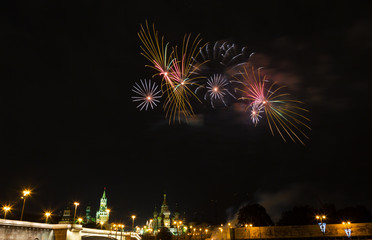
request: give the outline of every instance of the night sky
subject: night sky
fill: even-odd
[[[89,203],[95,213],[105,186],[113,219],[131,223],[130,215],[135,213],[140,224],[151,216],[155,206],[160,209],[164,192],[167,193],[170,210],[174,210],[177,202],[181,213],[185,212],[188,219],[197,218],[204,221],[225,223],[243,203],[257,202],[263,205],[274,220],[278,220],[282,212],[296,205],[309,204],[318,209],[325,203],[334,203],[338,208],[360,204],[372,209],[371,174],[371,120],[370,108],[372,28],[371,4],[366,1],[248,1],[242,5],[237,1],[175,1],[157,0],[114,3],[110,1],[12,1],[2,2],[0,8],[1,47],[0,53],[1,105],[1,183],[0,204],[8,202],[17,203],[13,215],[17,216],[20,206],[19,197],[24,186],[33,188],[33,195],[26,202],[26,211],[38,213],[45,209],[53,209],[57,215],[69,202],[80,201],[82,210]],[[146,20],[154,24],[167,41],[180,45],[185,33],[200,34],[204,43],[222,40],[229,40],[257,54],[260,65],[274,71],[295,98],[303,101],[310,112],[312,130],[305,145],[283,142],[279,136],[272,136],[266,124],[255,127],[249,123],[244,113],[227,108],[198,110],[198,124],[169,124],[161,107],[141,113],[131,99],[133,83],[141,79],[149,79],[156,72],[144,66],[149,63],[140,53],[140,42],[137,33]]]

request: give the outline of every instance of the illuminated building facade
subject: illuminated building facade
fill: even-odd
[[[150,229],[154,233],[158,232],[161,228],[165,227],[169,229],[172,233],[176,235],[180,233],[185,225],[186,225],[186,219],[181,219],[177,207],[173,215],[171,215],[171,213],[168,207],[166,199],[166,194],[164,194],[164,198],[161,207],[160,213],[157,212],[156,207],[153,213],[153,219],[147,222],[147,228]]]
[[[62,219],[58,222],[61,224],[71,223],[73,220],[73,212],[71,211],[70,204],[69,204],[63,212]]]
[[[96,213],[96,223],[100,223],[107,224],[109,220],[109,212],[107,206],[107,199],[105,191],[106,189],[105,187],[104,190],[103,195],[100,201],[100,204],[99,209]]]

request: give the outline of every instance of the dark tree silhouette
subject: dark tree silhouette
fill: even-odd
[[[239,210],[238,215],[238,224],[252,224],[255,226],[268,226],[273,225],[273,223],[270,216],[267,214],[266,210],[262,205],[258,204],[247,204]]]
[[[314,223],[315,209],[310,206],[305,205],[307,206],[295,206],[293,209],[283,212],[281,218],[277,223],[277,225],[305,225],[312,224]]]
[[[359,205],[352,207],[348,207],[337,210],[334,204],[325,204],[319,209],[315,209],[309,206],[301,206],[295,207],[289,211],[283,212],[281,218],[277,223],[277,225],[304,225],[313,224],[316,222],[315,217],[317,215],[326,215],[326,222],[330,224],[335,224],[340,223],[343,221],[350,221],[355,223],[360,222],[372,222],[372,215],[371,210],[364,206]]]
[[[355,223],[360,222],[372,222],[372,215],[371,210],[370,210],[364,206],[358,205],[359,206],[352,207],[348,207],[341,209],[337,211],[337,217],[338,223],[342,222],[343,221],[350,221]]]
[[[156,240],[171,240],[173,235],[172,234],[168,228],[164,227],[163,228],[162,227],[156,237]]]

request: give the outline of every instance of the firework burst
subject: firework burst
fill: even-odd
[[[228,41],[217,41],[213,43],[207,43],[204,47],[200,48],[198,57],[194,59],[195,65],[194,74],[198,75],[203,77],[199,84],[200,85],[195,92],[198,92],[205,89],[204,100],[210,102],[213,109],[218,103],[222,103],[226,107],[230,106],[236,98],[231,92],[233,91],[234,87],[231,80],[233,79],[234,72],[236,72],[235,68],[249,60],[250,55],[248,55],[245,47],[241,48],[235,44]]]
[[[292,99],[289,94],[284,92],[286,86],[278,86],[261,74],[261,69],[250,69],[253,53],[249,55],[246,47],[240,48],[236,44],[226,41],[220,41],[202,46],[199,34],[193,40],[190,34],[184,36],[181,48],[174,46],[169,48],[169,43],[164,41],[164,37],[160,37],[154,26],[150,27],[147,23],[141,27],[138,35],[142,43],[141,48],[141,54],[151,62],[148,66],[157,72],[152,76],[161,80],[160,89],[148,79],[135,84],[132,91],[139,96],[132,97],[134,102],[139,102],[137,107],[141,110],[156,107],[162,94],[165,98],[163,108],[170,123],[180,122],[194,116],[192,104],[196,101],[201,102],[197,96],[198,91],[203,91],[205,101],[209,101],[213,109],[219,103],[225,107],[237,100],[245,102],[252,122],[256,127],[262,121],[266,121],[272,134],[279,134],[284,141],[290,139],[294,142],[300,142],[304,145],[303,138],[308,138],[305,132],[311,128],[307,125],[310,120],[303,114],[309,111],[302,107],[302,102]],[[234,94],[230,93],[235,89]],[[195,92],[191,90],[196,88]]]
[[[142,52],[141,54],[147,58],[152,64],[147,66],[157,71],[154,75],[158,75],[162,77],[161,90],[166,98],[163,106],[170,123],[175,121],[177,118],[180,123],[182,117],[186,119],[194,115],[191,103],[191,97],[194,97],[200,101],[190,88],[198,77],[196,76],[192,77],[191,74],[194,67],[193,60],[198,54],[197,50],[201,42],[199,35],[191,42],[191,35],[185,35],[182,46],[180,55],[179,56],[177,46],[170,49],[165,41],[163,37],[159,40],[158,32],[155,30],[154,25],[151,31],[146,21],[145,27],[141,26],[141,29],[138,35],[143,45],[141,46]]]
[[[133,102],[140,102],[137,106],[138,109],[139,107],[141,112],[143,109],[147,110],[149,106],[152,109],[157,106],[156,102],[157,103],[161,102],[157,99],[161,98],[161,90],[158,90],[158,86],[154,83],[153,84],[150,80],[146,81],[146,78],[144,81],[140,80],[140,84],[136,83],[133,87],[132,91],[137,94],[137,96],[133,96],[132,99]]]
[[[214,72],[226,72],[226,70],[233,68],[237,65],[248,61],[250,56],[247,54],[247,50],[245,47],[241,48],[235,44],[227,41],[218,41],[213,43],[208,43],[203,47],[199,49],[199,58],[195,58],[194,61],[198,63],[203,63],[203,69],[197,69],[200,71],[207,70],[211,70]]]
[[[303,102],[289,98],[290,94],[283,92],[284,86],[278,86],[274,83],[270,83],[263,74],[263,77],[259,68],[256,72],[252,66],[252,71],[248,71],[244,67],[244,71],[239,74],[243,78],[241,81],[244,87],[242,89],[238,89],[242,94],[241,100],[249,100],[248,108],[251,112],[252,123],[257,124],[261,117],[260,113],[264,112],[271,132],[274,136],[276,131],[285,142],[289,138],[294,142],[298,141],[304,144],[303,140],[300,138],[308,138],[304,131],[304,129],[312,130],[307,124],[310,120],[302,114],[309,111],[302,107]]]
[[[215,103],[218,101],[222,102],[226,107],[227,105],[224,99],[226,95],[230,95],[231,97],[235,98],[230,92],[227,87],[228,84],[229,86],[229,81],[221,74],[216,74],[208,78],[208,79],[204,87],[204,85],[199,86],[195,91],[196,94],[200,89],[204,88],[206,89],[206,93],[204,95],[204,100],[209,99],[211,104],[212,108],[215,108]]]
[[[251,103],[250,105],[251,111],[250,116],[253,124],[256,126],[262,117],[261,114],[262,112],[263,114],[263,110],[262,110],[264,106],[262,104],[258,103]]]
[[[193,116],[194,114],[191,102],[194,99],[201,102],[191,89],[190,87],[196,84],[197,79],[201,77],[199,76],[192,75],[194,67],[192,59],[198,55],[197,49],[201,42],[198,34],[192,42],[191,35],[185,35],[180,53],[180,55],[177,46],[173,48],[173,53],[174,59],[168,75],[169,79],[173,84],[162,84],[162,90],[166,93],[167,97],[164,106],[166,112],[166,116],[169,117],[169,122],[177,120],[180,122],[183,118],[187,120],[188,118]]]

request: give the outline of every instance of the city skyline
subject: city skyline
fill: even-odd
[[[209,220],[228,221],[244,203],[260,203],[275,220],[284,211],[298,205],[310,205],[317,209],[328,203],[334,203],[338,209],[346,206],[363,205],[371,209],[370,174],[371,163],[369,151],[371,130],[368,98],[371,87],[368,56],[372,39],[368,33],[371,26],[370,3],[342,1],[315,1],[281,3],[273,1],[250,2],[248,7],[222,1],[205,2],[179,1],[172,3],[165,0],[158,2],[109,3],[90,2],[58,3],[38,1],[28,4],[9,2],[0,7],[3,31],[0,76],[4,83],[2,99],[4,122],[1,127],[1,158],[4,165],[0,180],[3,184],[0,204],[16,201],[19,209],[23,189],[30,188],[34,192],[26,201],[26,212],[41,209],[63,209],[66,203],[77,201],[97,208],[102,189],[106,186],[113,217],[118,213],[125,217],[134,214],[140,218],[152,212],[165,191],[172,205],[176,203],[191,216],[197,215]],[[285,143],[277,132],[273,137],[265,120],[255,125],[250,122],[250,115],[236,105],[223,104],[212,106],[195,103],[196,118],[188,124],[170,124],[160,103],[157,108],[140,111],[132,100],[134,84],[141,79],[151,79],[156,72],[144,65],[150,64],[141,53],[141,41],[137,35],[145,21],[153,25],[173,45],[181,46],[184,34],[200,35],[203,44],[221,41],[229,41],[255,55],[257,65],[265,67],[280,84],[286,85],[291,96],[302,101],[308,110],[311,130],[304,146],[290,142]]]

